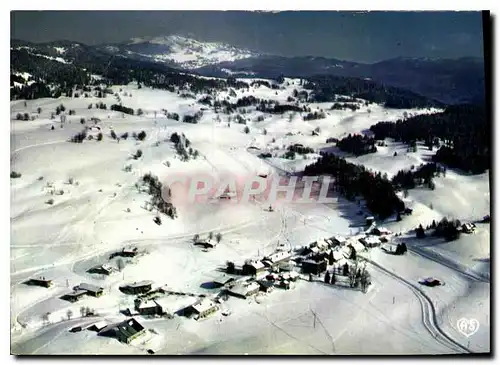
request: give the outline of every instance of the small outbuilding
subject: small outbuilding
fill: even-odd
[[[99,297],[103,295],[104,291],[104,289],[95,285],[92,284],[82,283],[75,289],[79,290],[83,290],[87,292],[87,294],[95,297]]]
[[[29,280],[29,284],[32,285],[40,286],[48,288],[52,286],[53,284],[52,280],[50,280],[44,277],[38,277]]]

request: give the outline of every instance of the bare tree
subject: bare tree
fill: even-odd
[[[217,243],[220,243],[222,239],[222,235],[220,232],[216,234],[215,237]]]
[[[214,236],[213,232],[209,232],[208,237],[209,240],[212,240]]]
[[[81,317],[85,317],[86,312],[86,308],[82,306],[81,308],[80,306],[80,313]]]
[[[67,319],[70,320],[72,318],[73,314],[73,313],[71,309],[67,309],[69,310],[66,312]]]
[[[199,234],[195,234],[193,237],[193,242],[196,243],[197,243],[200,237],[200,236]]]

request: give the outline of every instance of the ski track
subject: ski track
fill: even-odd
[[[382,266],[371,260],[366,258],[364,259],[383,273],[396,279],[409,288],[415,295],[421,304],[422,312],[422,322],[428,331],[436,340],[438,342],[452,350],[461,352],[462,353],[473,353],[472,351],[455,340],[441,329],[438,324],[435,307],[431,299],[418,287],[402,277],[395,273],[386,269]]]

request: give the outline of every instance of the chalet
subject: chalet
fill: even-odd
[[[244,276],[245,275],[252,275],[254,276],[265,271],[266,270],[266,266],[260,261],[254,260],[252,260],[245,263],[242,268]]]
[[[292,259],[291,258],[291,256],[290,252],[286,251],[281,251],[273,253],[269,256],[265,257],[265,261],[266,260],[274,264],[288,260]]]
[[[474,233],[476,228],[475,224],[473,223],[464,223],[462,226],[462,232],[467,233]]]
[[[374,234],[380,236],[389,235],[393,233],[385,227],[376,227],[372,230],[372,234]]]
[[[228,289],[228,293],[233,296],[245,299],[248,297],[258,293],[260,288],[259,284],[255,282],[251,282],[249,283],[239,283]]]
[[[259,286],[259,290],[265,293],[270,293],[273,289],[274,285],[272,281],[264,280],[258,280],[256,281]]]
[[[145,328],[137,321],[133,317],[118,324],[109,325],[100,331],[98,335],[114,334],[119,341],[123,343],[130,344],[132,341],[145,334],[146,332]]]
[[[44,287],[48,288],[52,286],[53,284],[52,280],[47,279],[44,277],[40,277],[36,278],[30,279],[29,283],[32,285],[35,285]]]
[[[117,271],[116,270],[116,269],[108,264],[102,264],[104,265],[99,265],[92,268],[87,271],[90,273],[101,274],[105,275],[109,275]]]
[[[81,299],[81,298],[87,294],[87,291],[85,290],[75,290],[71,293],[67,294],[62,298],[72,302],[76,302]]]
[[[137,256],[139,252],[137,247],[125,247],[127,248],[123,248],[120,254],[121,256],[126,257],[133,257]]]
[[[234,282],[235,278],[225,275],[223,275],[213,280],[213,284],[218,287],[222,287],[226,286],[231,283]]]
[[[87,294],[95,297],[99,297],[103,295],[104,292],[102,287],[99,287],[91,284],[83,283],[77,287],[77,290],[83,290],[87,292]]]
[[[105,328],[107,325],[108,327],[108,323],[104,321],[100,321],[93,324],[86,328],[89,330],[93,331],[98,332]]]
[[[327,267],[327,261],[324,260],[317,262],[313,260],[305,260],[303,261],[302,262],[302,271],[307,274],[313,274],[318,275],[323,272],[326,271]]]
[[[156,301],[152,300],[148,300],[146,301],[137,301],[136,304],[135,308],[139,314],[144,315],[161,315],[163,314],[163,310],[162,306],[157,303]]]
[[[121,290],[127,293],[132,294],[142,294],[151,291],[152,287],[152,281],[139,281],[141,282],[136,282],[120,287]]]
[[[215,240],[211,239],[201,239],[197,241],[196,240],[195,245],[203,246],[205,248],[215,248],[217,244],[217,243]]]
[[[380,245],[381,243],[380,239],[377,237],[372,236],[368,236],[366,237],[360,238],[359,241],[361,243],[366,247],[376,247]]]
[[[219,308],[216,303],[211,300],[207,298],[205,298],[190,306],[190,312],[196,315],[197,319],[199,319],[204,318],[213,313],[217,311]]]

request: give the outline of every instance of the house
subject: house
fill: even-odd
[[[375,222],[375,218],[372,216],[368,216],[370,217],[366,217],[365,220],[366,226],[370,226]]]
[[[203,246],[205,248],[215,248],[217,244],[217,243],[215,240],[211,239],[201,239],[197,241],[196,240],[195,245]]]
[[[125,292],[129,294],[142,294],[151,291],[152,287],[152,281],[139,281],[141,282],[136,282],[122,286],[120,289]]]
[[[190,306],[190,312],[196,315],[197,319],[204,318],[213,313],[216,312],[219,308],[216,303],[211,300],[207,298],[203,298],[203,299]]]
[[[366,237],[360,238],[359,241],[361,243],[366,247],[376,247],[380,245],[381,243],[380,239],[377,237],[372,236],[368,236]]]
[[[101,287],[96,286],[91,284],[83,283],[77,287],[77,290],[83,290],[87,292],[87,294],[95,297],[99,297],[103,295],[104,292],[102,291],[105,290]]]
[[[93,331],[98,332],[105,328],[108,324],[108,323],[104,321],[101,321],[97,322],[86,328],[89,330]]]
[[[104,335],[113,334],[120,342],[124,343],[129,344],[135,339],[145,334],[146,332],[145,328],[136,320],[134,318],[130,318],[118,324],[110,325],[99,331],[99,335]]]
[[[63,298],[71,302],[75,302],[79,300],[88,293],[87,292],[86,290],[76,290],[71,293],[65,295]]]
[[[225,275],[223,275],[213,280],[213,284],[219,287],[227,286],[229,283],[234,282],[235,278]]]
[[[161,315],[163,314],[163,310],[162,306],[157,303],[156,301],[152,300],[140,301],[140,300],[136,302],[135,308],[139,314],[144,315]]]
[[[347,239],[345,237],[338,235],[336,235],[331,238],[331,239],[335,245],[344,245],[346,243]]]
[[[302,271],[307,274],[313,274],[318,275],[323,272],[326,271],[327,267],[327,261],[323,260],[318,262],[311,260],[305,260],[303,261],[302,262]]]
[[[372,234],[374,234],[380,236],[389,235],[393,233],[385,227],[376,227],[372,230]]]
[[[87,271],[90,273],[94,273],[98,274],[109,275],[117,271],[116,269],[108,264],[102,264],[104,265],[99,265],[92,268]]]
[[[256,260],[251,260],[247,262],[242,266],[243,274],[246,275],[250,275],[254,276],[266,270],[266,266],[260,261]]]
[[[39,278],[34,278],[29,280],[29,282],[31,285],[35,285],[44,287],[48,288],[52,286],[53,284],[52,280],[47,279],[44,277],[37,277]]]
[[[474,233],[476,228],[475,224],[473,223],[464,223],[462,226],[462,231],[465,233]]]
[[[289,251],[279,251],[274,253],[269,256],[265,257],[265,260],[269,261],[274,264],[287,260],[289,260],[291,259],[291,255]]]
[[[238,283],[230,288],[228,289],[228,293],[233,296],[245,299],[250,296],[258,293],[260,288],[259,284],[258,284],[254,281],[253,281],[249,283]]]
[[[259,290],[265,293],[269,293],[272,292],[274,285],[272,281],[266,280],[258,280],[256,281],[259,286]]]
[[[125,247],[127,248],[123,248],[121,253],[120,255],[124,257],[133,257],[137,256],[139,252],[137,247]]]

